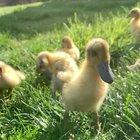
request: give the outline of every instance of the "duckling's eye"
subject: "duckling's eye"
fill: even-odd
[[[41,60],[40,63],[43,64],[43,60]]]
[[[133,10],[132,14],[135,15],[136,14]]]
[[[132,12],[133,15],[137,15],[137,12],[135,11]]]
[[[65,40],[63,38],[62,43],[65,43]]]

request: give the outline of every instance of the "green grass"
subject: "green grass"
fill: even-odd
[[[0,8],[0,59],[12,65],[13,67],[21,69],[26,75],[26,81],[23,82],[22,85],[14,89],[12,99],[10,102],[1,104],[0,109],[0,139],[5,140],[55,140],[67,140],[69,131],[73,132],[76,140],[126,140],[136,140],[140,139],[140,83],[139,85],[140,77],[139,73],[127,71],[126,66],[134,63],[136,59],[140,57],[140,46],[135,41],[129,30],[129,21],[126,17],[129,11],[132,7],[139,6],[140,8],[140,3],[136,0],[108,0],[104,1],[100,0],[93,0],[63,1],[58,0],[56,1],[50,1],[42,3],[38,3],[8,7],[4,7]],[[60,46],[60,41],[64,35],[70,35],[74,40],[75,44],[79,47],[81,54],[81,60],[83,59],[85,50],[84,47],[89,40],[94,37],[103,37],[109,42],[111,54],[111,66],[115,74],[115,81],[111,86],[106,100],[100,111],[100,117],[102,125],[102,130],[99,135],[93,134],[90,125],[92,118],[89,114],[72,112],[70,122],[68,122],[69,130],[65,130],[62,120],[64,111],[59,102],[52,99],[50,91],[49,83],[36,85],[36,77],[35,66],[37,53],[44,50],[54,50]]]

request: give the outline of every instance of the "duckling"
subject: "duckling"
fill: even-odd
[[[110,64],[110,60],[109,45],[104,39],[100,38],[95,38],[90,41],[87,45],[86,50],[86,56],[84,61],[78,73],[67,83],[63,86],[62,95],[62,100],[64,104],[66,111],[66,115],[70,111],[92,112],[95,114],[96,118],[95,120],[96,124],[96,128],[99,129],[99,119],[98,112],[105,98],[109,87],[108,84],[111,84],[113,81],[113,74],[109,64]]]
[[[134,8],[130,11],[129,16],[132,17],[130,24],[131,31],[134,36],[137,42],[138,41],[139,43],[140,39],[140,9],[138,8]]]
[[[79,49],[76,47],[72,39],[68,36],[64,36],[64,38],[62,40],[61,46],[60,50],[65,52],[69,54],[73,59],[77,61],[79,59],[80,55]]]
[[[139,59],[135,62],[136,63],[130,66],[128,66],[128,69],[131,71],[140,71],[140,59]]]
[[[45,52],[42,52],[38,54],[38,58],[42,61],[42,66],[41,66],[44,71],[46,68],[52,73],[51,88],[53,97],[55,98],[55,93],[57,90],[60,91],[62,90],[63,84],[69,81],[70,81],[71,77],[78,71],[78,67],[76,63],[73,58],[70,57],[70,55],[64,52],[58,51],[52,53],[47,51],[43,51]]]
[[[26,79],[25,78],[24,74],[21,72],[17,70],[16,70],[9,65],[5,63],[2,61],[0,61],[0,90],[2,95],[4,89],[7,89],[8,90],[8,94],[11,99],[12,94],[11,96],[11,93],[14,87],[20,84],[22,80]]]

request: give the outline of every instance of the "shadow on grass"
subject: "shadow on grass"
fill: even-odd
[[[131,0],[127,1],[117,0],[111,1],[113,0],[106,0],[104,3],[102,0],[98,0],[92,1],[93,0],[90,0],[86,1],[54,1],[43,3],[40,5],[35,6],[31,7],[22,8],[22,6],[17,7],[12,13],[4,15],[0,17],[0,31],[1,33],[6,32],[10,33],[12,35],[17,38],[26,37],[28,38],[33,36],[37,34],[38,33],[46,33],[49,31],[53,31],[55,27],[56,28],[62,28],[62,26],[63,22],[67,23],[67,18],[72,17],[73,17],[75,12],[79,16],[82,21],[86,21],[90,22],[93,18],[95,14],[100,13],[105,17],[106,16],[111,12],[115,14],[117,12],[123,10],[122,6],[123,7],[131,8],[135,6],[137,2],[137,0]]]
[[[51,82],[51,75],[48,75],[47,73],[47,76],[45,72],[40,74],[37,73],[37,77],[34,82],[33,86],[36,86],[34,87],[39,86],[44,86],[42,85],[50,86]]]
[[[50,124],[47,129],[43,130],[45,131],[40,130],[36,137],[39,140],[45,139],[54,140],[62,140],[77,139],[77,137],[80,133],[83,139],[84,139],[88,137],[93,138],[97,136],[97,131],[91,127],[91,125],[93,122],[91,123],[92,118],[90,113],[85,113],[87,118],[87,115],[89,119],[84,120],[84,116],[79,113],[74,113],[73,111],[67,119],[58,118],[57,119],[55,115],[54,117],[56,121],[57,120],[55,124],[50,123]],[[84,131],[83,133],[83,128],[84,124],[88,132],[88,136],[87,137]]]

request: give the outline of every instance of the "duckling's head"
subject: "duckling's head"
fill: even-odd
[[[92,39],[87,45],[86,50],[86,54],[87,60],[90,64],[90,65],[96,69],[97,69],[98,72],[100,76],[103,81],[109,83],[110,85],[113,81],[113,73],[110,67],[110,61],[109,44],[104,39],[100,38],[94,38],[96,39]]]
[[[48,70],[49,64],[49,52],[45,51],[46,52],[42,52],[38,54],[36,67],[37,71],[42,72],[46,71],[47,68]]]
[[[133,18],[139,18],[140,16],[140,9],[136,7],[137,8],[133,8],[130,12],[128,16],[132,17]]]
[[[69,49],[73,48],[72,47],[73,41],[69,36],[64,36],[64,38],[62,40],[62,45],[61,43],[62,48]]]

